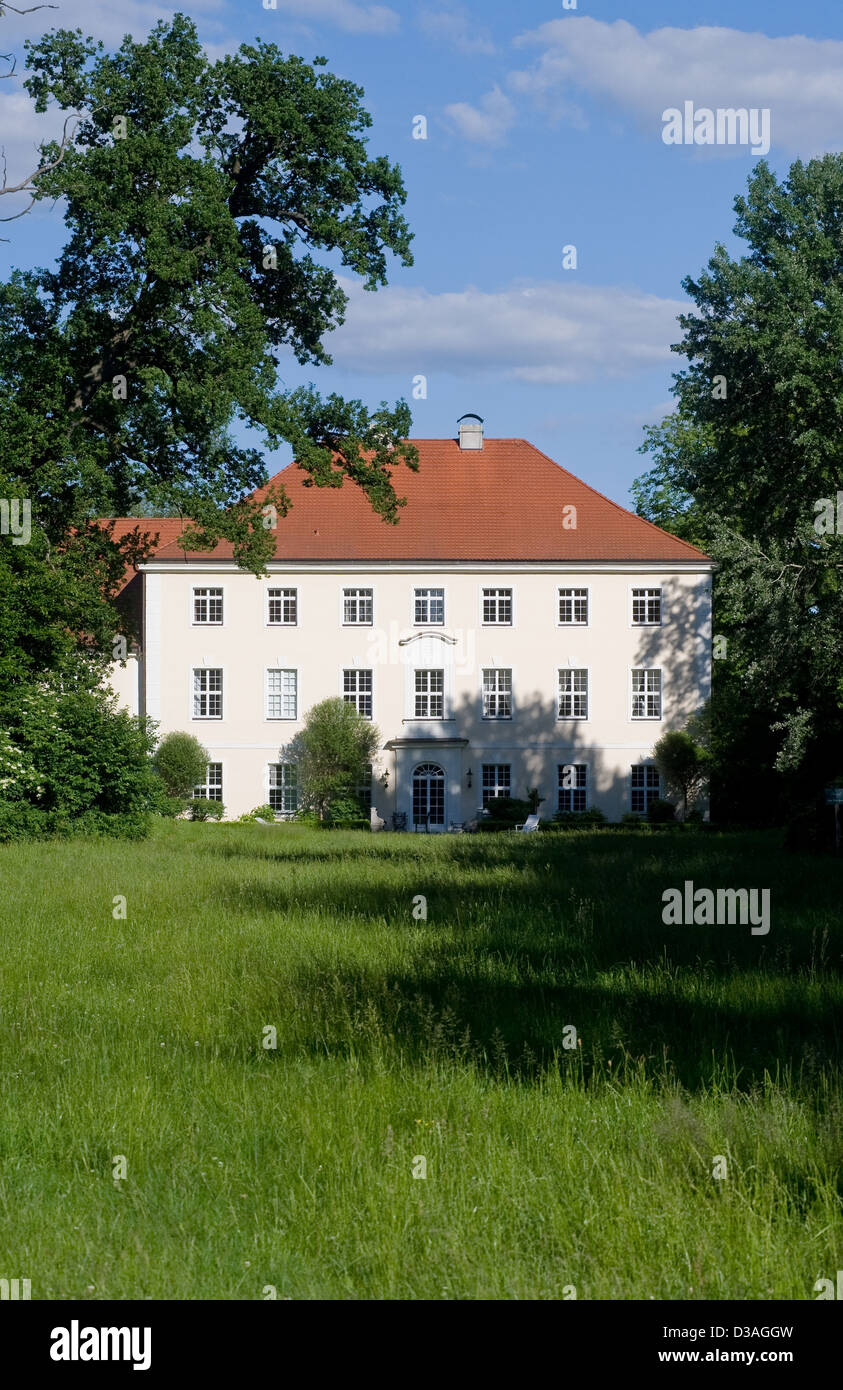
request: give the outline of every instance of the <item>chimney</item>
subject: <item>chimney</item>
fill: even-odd
[[[483,419],[475,414],[469,413],[462,416],[458,422],[459,438],[459,446],[461,450],[479,450],[483,448]]]

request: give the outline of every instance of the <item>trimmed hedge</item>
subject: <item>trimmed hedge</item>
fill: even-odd
[[[145,812],[115,814],[89,810],[74,816],[62,811],[46,811],[23,802],[0,801],[0,843],[11,843],[30,840],[81,837],[104,837],[128,839],[143,839],[150,833],[151,817]]]

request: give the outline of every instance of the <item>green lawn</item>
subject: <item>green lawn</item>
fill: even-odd
[[[372,835],[297,827],[161,824],[149,842],[59,842],[2,848],[2,973],[0,987],[0,1277],[32,1279],[32,1298],[261,1298],[268,1284],[283,1298],[562,1298],[570,1285],[580,1299],[814,1298],[813,1283],[843,1267],[841,1029],[843,994],[843,863],[781,854],[779,836],[594,832],[525,837]],[[773,929],[763,938],[744,927],[663,926],[661,892],[688,879],[698,886],[770,887]],[[427,921],[412,918],[415,896],[427,897]],[[127,898],[127,920],[112,917],[115,895]],[[126,1180],[112,1180],[115,1155],[126,1157]],[[562,1047],[565,1026],[576,1027],[579,1046]],[[725,1156],[728,1177],[712,1177],[715,1156]],[[277,1028],[277,1048],[264,1048],[267,1026]],[[426,1159],[426,1178],[412,1176],[416,1159]]]

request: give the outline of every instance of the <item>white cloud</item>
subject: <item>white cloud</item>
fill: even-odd
[[[508,83],[512,89],[531,96],[550,110],[568,106],[573,88],[613,102],[630,113],[644,128],[660,139],[662,111],[691,99],[697,107],[754,107],[771,109],[772,145],[808,155],[843,146],[843,42],[795,36],[774,38],[723,27],[661,28],[644,35],[624,19],[609,23],[583,16],[552,21],[516,39],[517,45],[542,49],[536,63],[529,70],[510,73]]]
[[[487,145],[501,144],[515,119],[516,112],[514,103],[496,86],[481,99],[477,108],[467,103],[450,104],[445,109],[445,114],[461,136],[472,142]]]
[[[342,279],[350,300],[345,324],[325,341],[337,367],[355,371],[469,375],[488,373],[536,384],[560,384],[629,376],[672,361],[668,346],[681,336],[675,317],[688,305],[635,290],[559,283],[517,284],[493,293],[470,287],[462,291],[433,294],[421,289],[386,288],[374,294],[363,291],[358,282]]]
[[[378,4],[358,4],[351,0],[276,0],[275,8],[277,12],[299,17],[311,22],[325,21],[351,33],[387,34],[397,31],[400,25],[399,15],[392,9]]]
[[[466,54],[491,55],[497,50],[486,28],[478,28],[473,17],[464,7],[460,6],[452,9],[439,11],[423,10],[418,15],[418,25],[429,38],[436,40],[442,40],[448,45]]]

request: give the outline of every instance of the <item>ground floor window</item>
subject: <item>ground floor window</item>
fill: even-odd
[[[373,773],[372,766],[369,765],[366,772],[358,783],[355,788],[355,795],[360,804],[362,810],[367,813],[371,810],[372,804],[372,779]]]
[[[437,765],[426,763],[418,766],[414,769],[412,786],[413,796],[413,826],[444,827],[445,813],[445,782],[443,769]]]
[[[485,764],[482,767],[482,804],[485,808],[489,802],[498,797],[509,797],[511,793],[511,765]]]
[[[194,787],[193,792],[193,797],[219,801],[223,801],[222,764],[215,762],[207,764],[206,778],[205,782]]]
[[[633,813],[646,814],[650,802],[659,799],[661,794],[660,776],[657,768],[652,765],[638,765],[631,768],[631,809]]]
[[[585,810],[587,805],[587,765],[564,764],[558,766],[558,812],[580,812]]]
[[[297,769],[293,763],[269,764],[269,804],[276,813],[287,815],[295,814],[298,805],[297,782]]]

